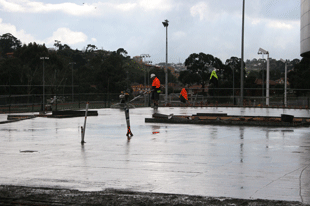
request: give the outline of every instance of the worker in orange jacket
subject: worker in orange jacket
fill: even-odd
[[[185,88],[183,88],[180,93],[180,96],[179,97],[181,102],[186,103],[187,99],[188,101],[187,92]]]
[[[160,81],[156,76],[155,74],[151,74],[150,79],[151,77],[152,83],[152,94],[151,99],[152,99],[154,104],[154,108],[158,107],[159,95],[161,91],[160,88]]]

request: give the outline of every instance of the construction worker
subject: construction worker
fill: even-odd
[[[185,88],[183,88],[180,93],[180,97],[179,95],[180,100],[182,103],[186,103],[187,99],[188,101],[187,92]]]
[[[127,92],[121,91],[121,94],[119,95],[120,101],[120,103],[126,103],[127,102],[129,97],[129,93]]]
[[[218,77],[215,70],[213,70],[210,76],[210,83],[214,83],[212,84],[216,87],[218,87]]]
[[[152,99],[154,104],[154,108],[158,107],[159,95],[161,91],[160,88],[160,81],[156,76],[155,74],[151,74],[150,77],[152,81],[152,88],[151,90],[152,94],[151,99]]]
[[[218,85],[218,77],[216,73],[215,69],[214,69],[211,74],[210,77],[210,79],[209,84],[213,84],[213,89],[209,89],[209,93],[211,96],[215,96],[217,92],[217,96],[219,93],[218,89],[217,91]]]
[[[120,101],[120,103],[125,103],[125,96],[124,91],[121,91],[121,94],[119,95]]]

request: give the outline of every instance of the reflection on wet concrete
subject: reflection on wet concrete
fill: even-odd
[[[276,128],[198,125],[149,124],[144,123],[144,117],[151,117],[153,110],[148,108],[130,110],[131,122],[131,127],[135,134],[129,143],[125,134],[126,121],[122,110],[108,109],[98,110],[100,116],[87,118],[87,133],[85,138],[86,144],[80,145],[80,128],[84,121],[83,117],[64,119],[36,118],[9,124],[0,124],[0,134],[2,142],[0,146],[1,161],[0,176],[0,184],[54,187],[60,187],[83,190],[103,190],[107,188],[124,189],[147,192],[175,193],[208,196],[222,196],[240,198],[287,200],[299,201],[310,204],[310,135],[309,128]],[[275,116],[285,112],[281,109],[256,109],[220,108],[220,111],[233,115],[241,113],[251,115],[255,114]],[[159,112],[166,114],[191,114],[213,112],[218,112],[217,108],[159,108]],[[309,115],[307,111],[302,112],[296,109],[296,115],[291,111],[285,111],[296,116]],[[19,152],[27,150],[40,152],[26,153]]]
[[[154,125],[152,125],[152,134],[159,134],[160,132],[160,126]]]
[[[240,132],[240,163],[243,163],[243,152],[244,140],[243,142],[244,138],[244,127],[241,127],[239,128]]]

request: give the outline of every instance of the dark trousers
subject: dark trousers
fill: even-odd
[[[186,103],[186,99],[181,95],[180,98],[180,100],[182,103]]]

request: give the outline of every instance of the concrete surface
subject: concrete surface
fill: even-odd
[[[153,112],[150,108],[130,109],[131,128],[134,136],[128,143],[126,135],[127,130],[124,111],[119,109],[106,109],[98,110],[99,116],[87,118],[87,123],[84,147],[80,143],[81,139],[80,128],[84,123],[84,117],[61,119],[39,117],[7,124],[0,124],[0,135],[1,139],[0,150],[1,159],[0,176],[0,185],[38,186],[77,189],[83,191],[98,191],[110,188],[142,192],[168,193],[251,199],[263,199],[297,201],[310,204],[310,132],[309,127],[299,128],[276,128],[202,125],[180,125],[145,123],[144,119],[151,116]],[[232,115],[238,115],[279,116],[284,113],[300,117],[310,117],[310,110],[285,110],[281,109],[243,108],[159,108],[159,112],[166,114],[191,114],[213,112],[223,112]],[[0,120],[5,120],[7,115],[1,114]]]

